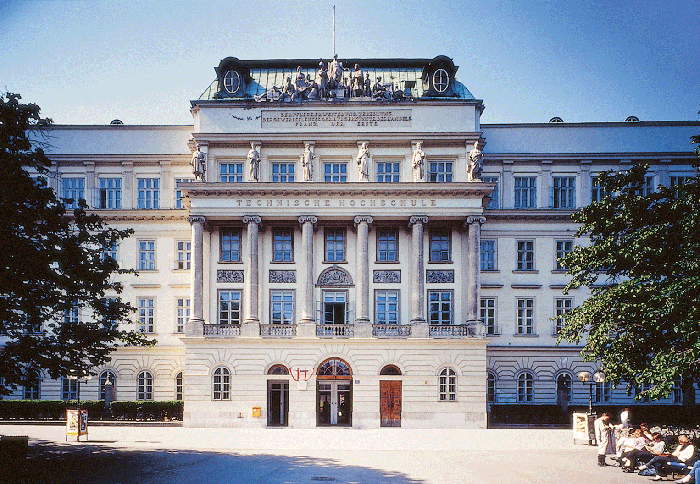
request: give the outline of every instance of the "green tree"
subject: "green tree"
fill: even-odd
[[[574,214],[571,219],[581,224],[576,236],[590,238],[590,244],[577,247],[562,260],[572,278],[564,292],[584,285],[590,288],[591,296],[578,307],[560,317],[563,328],[559,339],[577,343],[587,338],[581,354],[587,361],[599,361],[608,381],[616,386],[625,381],[629,392],[648,386],[638,397],[664,398],[672,392],[674,382],[682,379],[688,398],[693,382],[700,382],[700,182],[697,161],[694,176],[675,187],[660,187],[650,194],[640,194],[648,167],[640,164],[623,173],[605,172],[598,178],[606,194],[600,202],[593,203]],[[700,142],[700,137],[693,137],[693,143]]]
[[[19,385],[35,385],[37,371],[44,371],[53,379],[71,374],[84,375],[108,361],[110,352],[119,344],[136,345],[150,344],[140,332],[119,330],[117,323],[127,322],[134,309],[119,298],[122,288],[113,275],[131,272],[119,269],[115,260],[105,255],[107,249],[130,235],[131,231],[107,228],[98,215],[89,214],[84,200],[80,200],[77,208],[68,213],[65,201],[58,198],[45,179],[50,176],[50,162],[41,147],[42,128],[51,124],[51,120],[40,117],[38,105],[21,103],[19,94],[0,94],[0,162],[3,178],[0,188],[0,211],[3,215],[0,225],[0,375],[3,379],[0,395]],[[82,315],[82,322],[72,318],[76,310]]]

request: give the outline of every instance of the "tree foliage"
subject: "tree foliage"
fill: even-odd
[[[84,199],[73,212],[67,212],[65,204],[47,184],[51,164],[38,142],[30,139],[29,134],[41,139],[42,129],[52,121],[41,117],[38,105],[21,103],[19,94],[0,94],[0,163],[3,179],[0,189],[0,213],[4,214],[0,228],[0,374],[5,384],[0,386],[0,394],[19,385],[35,385],[37,371],[45,371],[52,379],[72,374],[83,375],[109,360],[109,354],[117,344],[139,345],[149,343],[139,332],[119,330],[117,322],[127,323],[134,309],[118,297],[123,289],[113,275],[129,272],[118,268],[116,261],[105,254],[107,249],[130,235],[131,230],[118,230],[106,227],[98,215],[87,213]],[[82,316],[82,323],[66,316],[76,307]]]
[[[640,164],[623,173],[605,172],[598,179],[606,194],[600,202],[589,205],[573,215],[573,220],[581,224],[576,236],[590,238],[590,245],[577,247],[562,260],[572,278],[564,292],[584,285],[590,288],[591,296],[579,306],[560,317],[563,328],[559,339],[577,343],[587,337],[582,354],[587,361],[599,361],[608,381],[616,386],[625,381],[629,392],[636,389],[638,397],[664,398],[672,392],[674,381],[683,380],[686,390],[695,382],[700,382],[700,181],[696,162],[694,176],[677,187],[660,187],[646,196],[639,194],[649,167]],[[700,137],[694,137],[693,142],[700,142]]]

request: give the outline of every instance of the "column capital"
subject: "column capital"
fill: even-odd
[[[354,223],[356,228],[359,224],[364,222],[368,224],[372,224],[373,222],[373,218],[369,215],[359,215],[354,217]]]
[[[309,222],[314,225],[316,224],[318,220],[316,216],[310,215],[303,215],[298,217],[298,220],[299,224],[303,226],[305,223],[309,223]]]
[[[486,217],[482,216],[475,216],[471,215],[473,216],[468,216],[464,224],[465,229],[466,228],[470,225],[477,223],[480,225],[484,224],[486,221]]]
[[[414,215],[410,217],[409,222],[409,226],[412,226],[416,224],[427,224],[428,222],[428,217],[425,215]]]
[[[253,223],[257,225],[260,225],[262,221],[261,217],[256,215],[245,215],[242,220],[244,224],[248,224]]]
[[[204,224],[206,223],[206,219],[204,216],[198,215],[191,215],[187,217],[187,222],[191,224],[195,223],[195,222],[199,223]]]

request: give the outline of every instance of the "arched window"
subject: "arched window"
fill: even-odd
[[[439,374],[439,401],[456,401],[457,392],[456,391],[457,386],[456,383],[456,373],[453,369],[448,367],[443,369]]]
[[[104,370],[99,376],[99,387],[100,391],[99,400],[106,400],[106,395],[105,386],[108,379],[111,383],[113,391],[112,395],[113,397],[113,401],[116,400],[116,388],[117,378],[113,371],[109,370]]]
[[[175,380],[175,399],[179,401],[183,401],[183,383],[184,381],[183,376],[183,372],[180,372],[176,375]]]
[[[40,399],[40,373],[29,369],[31,373],[31,378],[29,382],[23,388],[23,398],[26,399],[33,400]]]
[[[491,403],[496,402],[496,375],[489,371],[487,374],[487,402]]]
[[[137,400],[153,400],[153,377],[150,371],[142,371],[138,374],[137,381]]]
[[[270,375],[287,375],[289,374],[289,370],[285,365],[279,364],[275,364],[268,370],[267,374]]]
[[[352,371],[346,362],[337,358],[332,358],[323,362],[319,367],[317,374],[319,379],[352,379]]]
[[[567,373],[563,373],[558,376],[556,381],[557,385],[557,404],[567,403],[571,401],[572,393],[572,377]]]
[[[230,370],[225,367],[218,367],[213,373],[213,377],[212,381],[213,385],[213,400],[230,400]]]
[[[519,375],[517,380],[518,402],[532,402],[534,399],[534,391],[533,387],[534,379],[533,375],[529,371],[525,371]]]
[[[380,375],[400,375],[402,374],[400,369],[396,366],[390,364],[383,367],[380,372]]]

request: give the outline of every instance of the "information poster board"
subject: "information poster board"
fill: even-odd
[[[590,415],[586,413],[573,413],[573,432],[574,444],[583,444],[596,445],[593,424],[596,415]]]
[[[66,419],[66,428],[67,436],[74,436],[79,437],[83,435],[88,435],[88,411],[84,409],[79,410],[67,410]]]

